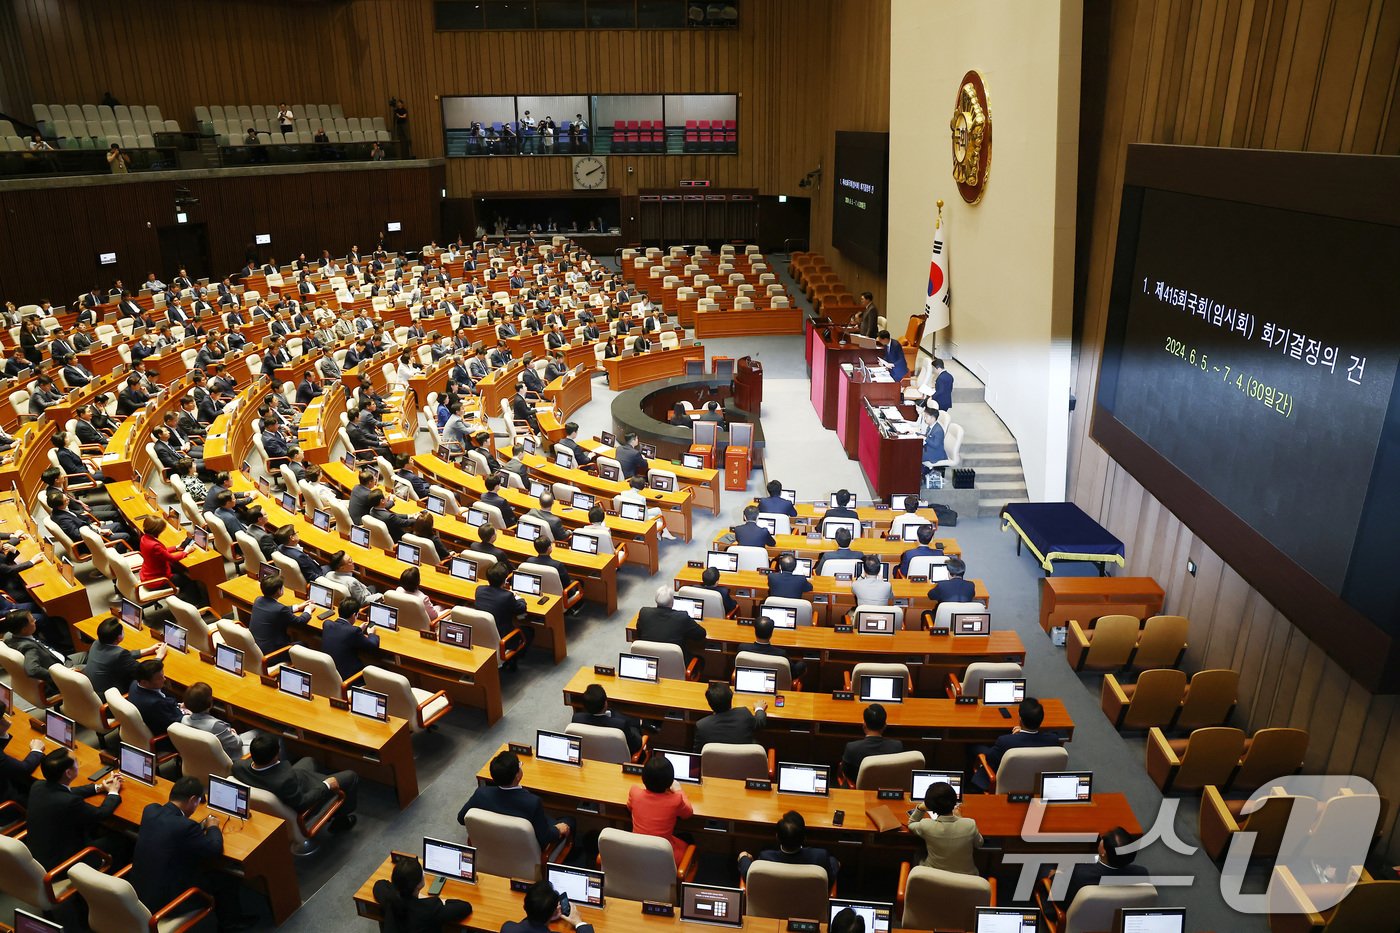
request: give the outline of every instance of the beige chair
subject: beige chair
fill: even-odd
[[[24,657],[6,643],[0,642],[0,666],[6,673],[13,691],[33,707],[41,709],[58,705],[62,698],[60,693],[48,694],[46,684],[26,674]]]
[[[1238,672],[1226,669],[1200,670],[1190,678],[1179,711],[1172,725],[1175,729],[1190,730],[1201,727],[1228,724],[1237,702],[1239,678]]]
[[[384,592],[382,599],[383,604],[397,610],[399,627],[419,631],[430,631],[439,621],[450,616],[451,610],[440,614],[437,618],[430,618],[421,596],[404,592],[400,587]]]
[[[990,783],[990,792],[1001,794],[1032,794],[1038,792],[1039,776],[1045,771],[1064,771],[1068,761],[1068,752],[1064,747],[1048,746],[1048,747],[1014,748],[1006,750],[994,774],[985,754],[979,754],[977,767]]]
[[[1277,866],[1270,886],[1272,929],[1278,933],[1291,933],[1295,931],[1314,931],[1318,933],[1372,933],[1395,928],[1395,918],[1400,915],[1400,881],[1378,881],[1366,876],[1354,886],[1342,901],[1330,910],[1321,910],[1315,906],[1307,886],[1300,882],[1287,867]],[[1295,921],[1286,924],[1278,920]]]
[[[483,611],[464,606],[456,606],[450,611],[452,621],[471,626],[472,645],[496,651],[499,663],[505,663],[515,658],[526,646],[525,636],[518,630],[514,630],[503,640],[499,639],[494,618]]]
[[[209,776],[214,775],[226,778],[230,776],[233,762],[217,737],[206,731],[179,723],[173,723],[168,728],[168,735],[181,759],[182,776],[198,778],[207,785]]]
[[[705,745],[701,752],[701,776],[742,780],[753,779],[771,781],[776,773],[776,753],[758,744],[741,744],[710,742]]]
[[[401,542],[412,545],[419,548],[421,563],[426,566],[436,566],[442,563],[444,555],[440,554],[432,540],[407,532],[401,536]]]
[[[1113,674],[1105,675],[1101,691],[1101,709],[1118,730],[1143,730],[1151,727],[1168,728],[1180,710],[1187,686],[1187,679],[1184,672],[1169,668],[1143,671],[1134,684],[1121,684]]]
[[[1126,615],[1108,615],[1098,619],[1094,626],[1086,631],[1077,620],[1069,620],[1066,650],[1066,659],[1074,671],[1111,671],[1126,668],[1136,646],[1139,633],[1139,621],[1135,617]]]
[[[1197,791],[1207,785],[1225,786],[1234,772],[1244,751],[1245,735],[1241,730],[1228,727],[1207,727],[1194,730],[1187,739],[1168,739],[1159,728],[1149,728],[1146,746],[1146,768],[1150,777],[1164,794],[1172,790]]]
[[[1157,906],[1158,893],[1155,887],[1149,884],[1129,884],[1125,885],[1095,885],[1082,888],[1058,924],[1050,917],[1049,929],[1054,933],[1093,933],[1113,929],[1118,912],[1123,908],[1136,908]]]
[[[858,689],[863,676],[903,677],[905,683],[906,696],[913,696],[913,682],[907,666],[903,663],[881,662],[861,662],[854,665],[853,669],[845,674],[845,690]]]
[[[925,759],[922,752],[915,750],[896,753],[866,756],[861,762],[855,785],[858,790],[877,790],[887,788],[903,789],[912,786],[912,771],[925,767]]]
[[[144,607],[148,607],[176,593],[175,589],[167,578],[156,578],[145,581],[139,580],[135,572],[125,561],[117,560],[111,563],[118,591],[126,598]]]
[[[566,836],[549,851],[542,851],[530,822],[521,817],[509,816],[478,808],[466,811],[464,819],[470,844],[476,848],[476,870],[488,874],[533,881],[541,879],[543,865],[548,862],[562,862],[571,848],[570,837]]]
[[[204,525],[209,530],[213,546],[222,556],[225,560],[236,565],[242,563],[243,558],[237,549],[233,540],[222,520],[214,512],[203,512]]]
[[[361,523],[368,533],[370,546],[384,551],[391,554],[395,551],[395,543],[387,527],[383,522],[371,515],[364,515],[361,519]]]
[[[413,733],[429,730],[454,707],[444,691],[433,692],[413,687],[404,675],[371,665],[363,669],[364,684],[368,689],[385,694],[388,698],[388,712],[390,716],[407,720]]]
[[[571,580],[568,587],[564,586],[556,568],[542,564],[526,561],[519,564],[519,569],[527,573],[538,574],[541,578],[541,594],[557,596],[564,600],[566,610],[574,609],[583,599],[581,584],[576,580]]]
[[[211,895],[196,887],[189,888],[153,914],[142,904],[130,882],[123,878],[104,873],[81,862],[70,869],[69,878],[88,907],[88,924],[93,933],[130,933],[148,930],[152,933],[184,933],[197,927],[213,910],[214,901]]]
[[[164,746],[157,748],[157,743],[167,740],[166,734],[154,735],[149,728],[137,707],[115,687],[107,688],[104,695],[107,707],[117,721],[121,742],[155,754],[157,763],[163,763],[176,757],[176,753]]]
[[[325,831],[342,806],[345,798],[343,789],[335,791],[327,801],[317,808],[310,808],[299,813],[285,804],[271,792],[258,788],[250,788],[249,799],[250,810],[266,813],[280,819],[288,826],[292,840],[291,850],[295,856],[304,856],[314,853],[319,847],[318,839]]]
[[[705,604],[702,613],[704,618],[722,619],[727,617],[720,594],[711,589],[690,585],[677,588],[676,595],[700,600]],[[810,603],[808,603],[808,610],[810,613]]]
[[[1158,615],[1148,618],[1144,624],[1131,660],[1131,667],[1140,670],[1178,667],[1186,651],[1189,622],[1184,616]]]
[[[976,925],[976,908],[996,905],[995,880],[923,866],[912,867],[906,861],[901,867],[895,905],[899,928],[927,930],[973,930]]]
[[[1281,787],[1274,787],[1247,815],[1243,811],[1249,799],[1226,799],[1215,785],[1208,785],[1203,788],[1198,815],[1198,833],[1204,850],[1218,864],[1222,862],[1235,834],[1246,831],[1254,835],[1249,847],[1251,857],[1278,856],[1286,827],[1292,815],[1312,822],[1320,806],[1315,798],[1286,794]]]
[[[738,651],[735,656],[734,665],[736,669],[740,667],[768,670],[775,672],[776,688],[780,691],[801,689],[800,681],[795,682],[792,676],[790,661],[785,657],[749,651]]]
[[[814,624],[813,609],[813,602],[803,599],[767,596],[762,603],[762,607],[769,607],[790,608],[796,610],[796,625],[800,627],[805,626],[810,626]],[[723,617],[723,613],[719,617]]]
[[[208,653],[213,653],[213,627],[218,621],[211,609],[200,609],[176,596],[166,598],[165,605],[171,612],[174,623],[185,629],[188,650]]]
[[[962,696],[973,696],[980,697],[984,680],[1017,679],[1023,677],[1022,665],[1012,662],[972,662],[965,670],[961,679],[951,672],[948,676],[947,696],[952,699]]]
[[[609,879],[608,895],[628,900],[677,903],[678,883],[692,880],[696,872],[695,845],[688,845],[678,865],[670,841],[661,837],[634,833],[608,826],[600,832],[598,844],[601,867]]]
[[[259,577],[264,560],[262,552],[255,539],[245,531],[235,532],[235,541],[242,556],[245,570],[247,574],[255,579]]]
[[[59,691],[62,701],[63,713],[83,727],[90,729],[97,734],[100,747],[112,731],[118,728],[118,721],[107,716],[108,709],[99,697],[87,676],[80,672],[67,668],[64,664],[55,663],[49,667],[49,674]]]
[[[1302,768],[1309,741],[1309,732],[1295,728],[1275,727],[1262,729],[1246,740],[1237,770],[1229,780],[1228,787],[1237,788],[1251,792],[1272,780],[1299,772]]]
[[[746,891],[745,916],[750,917],[766,917],[784,919],[794,915],[794,905],[800,905],[800,911],[815,917],[828,917],[832,884],[828,883],[827,872],[824,866],[790,864],[766,860],[753,861],[741,884]]]
[[[296,561],[289,556],[275,551],[271,556],[270,560],[276,566],[288,589],[298,596],[305,597],[309,591],[308,583],[301,571]]]
[[[110,867],[110,858],[101,850],[91,846],[85,847],[51,871],[46,871],[32,855],[24,842],[12,835],[0,835],[0,890],[36,911],[46,914],[66,902],[78,892],[69,879],[69,871],[73,866],[90,860],[101,866],[101,872]]]
[[[289,647],[279,649],[265,656],[249,629],[237,622],[225,620],[216,623],[215,630],[219,638],[228,645],[243,652],[244,671],[273,675],[280,664],[285,660]]]
[[[699,659],[692,660],[687,666],[682,649],[674,644],[654,642],[643,640],[634,640],[630,647],[631,653],[654,657],[658,658],[658,674],[659,678],[681,680],[694,679]]]
[[[940,602],[931,620],[927,619],[927,611],[920,615],[923,627],[936,629],[951,630],[954,615],[962,613],[982,613],[987,611],[987,607],[980,601],[967,601],[965,602]]]
[[[565,728],[565,733],[580,738],[582,758],[616,764],[636,762],[644,755],[645,749],[641,750],[634,756],[629,747],[625,734],[620,729],[597,726],[581,723],[570,723]]]
[[[346,690],[349,684],[360,679],[358,674],[343,683],[333,659],[326,653],[298,644],[290,645],[286,663],[291,667],[308,673],[311,678],[311,688],[313,695],[323,696],[331,699],[342,700],[346,698]]]

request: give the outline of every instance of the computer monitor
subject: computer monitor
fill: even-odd
[[[812,576],[815,561],[811,558],[795,557],[794,575],[808,577]]]
[[[0,701],[2,701],[7,709],[13,709],[13,689],[8,685],[4,684],[0,684]]]
[[[619,507],[619,513],[621,518],[625,520],[642,522],[646,520],[646,508],[643,504],[628,502],[622,502]]]
[[[442,877],[475,884],[475,859],[476,849],[471,846],[425,837],[423,841],[422,865],[424,871]]]
[[[476,507],[471,507],[467,512],[467,521],[470,526],[478,528],[486,526],[491,522],[486,512]]]
[[[859,634],[894,634],[898,628],[900,613],[899,609],[879,610],[865,610],[859,611],[856,629]]]
[[[74,720],[52,710],[45,710],[45,736],[50,740],[69,749],[75,748],[76,727]]]
[[[764,605],[759,608],[761,617],[772,621],[775,629],[795,629],[797,624],[797,609],[793,607],[768,605]]]
[[[372,603],[369,608],[369,621],[374,626],[390,630],[397,630],[399,624],[398,609],[381,603]]]
[[[956,612],[952,614],[950,624],[953,635],[978,636],[987,636],[990,632],[990,613],[985,612]]]
[[[312,682],[310,674],[284,664],[279,667],[278,676],[278,689],[282,692],[304,699],[310,699],[312,694]]]
[[[437,495],[429,494],[425,500],[425,507],[427,511],[435,515],[442,516],[446,516],[446,503],[444,498]]]
[[[538,449],[538,445],[534,437],[529,435],[523,435],[521,438],[521,446],[524,452],[528,454],[532,454],[536,453]]]
[[[396,555],[397,559],[415,566],[419,565],[421,561],[421,549],[417,546],[412,544],[399,542],[396,547]]]
[[[217,644],[215,652],[215,664],[217,668],[236,675],[241,676],[244,670],[244,658],[243,651],[224,644]]]
[[[478,567],[476,562],[470,559],[458,556],[454,556],[451,560],[450,567],[450,574],[455,578],[471,582],[475,582],[478,578]]]
[[[639,446],[640,451],[645,458],[649,459],[655,459],[657,456],[657,450],[654,445],[646,443],[641,443]]]
[[[269,561],[262,563],[259,569],[259,580],[266,580],[278,576],[280,572],[276,564]],[[352,532],[352,541],[355,535]],[[367,542],[367,531],[365,534]]]
[[[838,532],[844,529],[850,532],[853,537],[858,537],[860,532],[859,523],[853,519],[841,519],[824,520],[821,526],[822,536],[827,539],[834,540]]]
[[[599,436],[600,443],[604,446],[609,447],[615,447],[616,443],[616,436],[610,432],[602,431]]]
[[[387,705],[388,701],[388,695],[357,686],[351,686],[349,692],[350,712],[379,721],[387,721],[388,715]]]
[[[734,690],[739,693],[761,694],[771,696],[776,694],[777,688],[777,679],[775,670],[761,668],[741,667],[735,667]]]
[[[722,572],[733,572],[738,570],[738,555],[725,551],[713,551],[707,551],[706,567],[718,569]]]
[[[561,446],[555,448],[555,461],[558,466],[565,469],[573,469],[576,465],[576,461],[572,452],[567,448]]]
[[[370,538],[368,530],[362,526],[352,526],[350,533],[350,540],[352,544],[361,547],[370,547]]]
[[[63,933],[63,924],[53,922],[20,909],[16,908],[14,912],[13,925],[15,933]]]
[[[571,504],[574,509],[585,511],[589,510],[594,506],[595,501],[593,496],[582,492],[573,494]],[[625,516],[626,504],[623,508],[624,518]]]
[[[342,455],[341,461],[343,465],[352,470],[357,470],[358,466],[357,462],[352,452],[347,452]],[[246,461],[244,467],[246,473],[247,467]]]
[[[911,797],[914,801],[922,801],[930,785],[937,783],[946,783],[952,786],[960,801],[962,797],[962,774],[954,772],[945,772],[926,770],[912,770]]]
[[[542,575],[520,571],[512,572],[510,584],[512,591],[518,595],[529,596],[540,596],[542,591]]]
[[[640,654],[620,653],[618,663],[618,677],[647,682],[657,682],[659,678],[659,658]]]
[[[827,796],[829,792],[830,767],[825,765],[785,762],[779,762],[777,770],[777,788],[778,792],[814,796]]]
[[[704,459],[700,454],[683,453],[681,458],[683,466],[688,469],[698,470],[704,468]]]
[[[901,530],[901,539],[905,542],[917,542],[919,531],[927,522],[912,522],[902,525]]]
[[[207,528],[199,525],[194,525],[191,530],[191,538],[194,545],[201,549],[207,549],[208,545],[209,535]]]
[[[599,463],[598,466],[598,474],[600,478],[609,481],[619,481],[621,477],[620,470],[616,465]]]
[[[760,515],[756,517],[756,523],[762,527],[771,535],[776,535],[778,531],[778,524],[776,518],[769,516]]]
[[[858,508],[858,497],[852,493],[846,507],[853,509]],[[837,493],[832,493],[829,498],[828,505],[832,508],[839,507],[837,501]]]
[[[1032,908],[976,907],[974,933],[1039,933],[1039,911]]]
[[[284,510],[290,512],[296,512],[298,508],[296,496],[289,492],[282,492],[279,497],[279,503]]]
[[[780,489],[780,497],[791,503],[795,504],[797,500],[797,494],[795,489]]]
[[[210,775],[207,803],[210,809],[231,816],[246,819],[249,812],[250,787],[215,775]]]
[[[327,586],[314,582],[309,584],[309,601],[316,606],[322,609],[330,609],[334,607],[334,602],[333,591]]]
[[[314,509],[312,516],[313,525],[318,529],[322,531],[331,531],[332,517],[330,513],[321,509]]]
[[[604,871],[553,863],[547,863],[545,877],[555,891],[567,896],[571,904],[593,907],[602,907],[604,903]]]
[[[1119,920],[1114,933],[1184,933],[1185,925],[1185,907],[1143,907],[1141,908],[1121,908],[1119,912]]]
[[[1092,801],[1092,772],[1085,771],[1075,772],[1055,772],[1047,771],[1040,774],[1039,791],[1039,799],[1046,803],[1086,803]]]
[[[142,625],[142,618],[143,614],[142,607],[137,603],[121,596],[120,601],[120,620],[126,625],[134,629],[140,629]]]
[[[890,933],[893,903],[832,898],[829,903],[830,907],[829,920],[834,918],[843,910],[849,908],[862,917],[866,933]]]
[[[701,758],[699,754],[680,751],[653,749],[652,755],[661,754],[672,764],[676,780],[687,783],[701,783]]]
[[[516,530],[516,537],[523,541],[535,541],[540,535],[540,527],[530,522],[521,520],[517,525]]]
[[[119,749],[118,766],[120,773],[148,785],[155,785],[155,757],[153,753],[122,742]]]
[[[466,648],[471,648],[472,626],[469,624],[457,622],[448,619],[444,619],[438,623],[438,639],[440,643],[453,645],[457,647]]]
[[[692,620],[702,621],[704,613],[704,601],[698,598],[683,596],[677,596],[673,598],[672,608],[686,613]]]
[[[163,628],[163,641],[171,650],[184,651],[187,645],[187,631],[182,627],[174,623],[166,622]]]
[[[982,681],[981,690],[981,701],[984,705],[995,706],[1009,706],[1018,705],[1025,699],[1026,691],[1026,678],[987,678]]]
[[[684,921],[739,927],[743,926],[744,894],[743,889],[683,882],[681,886],[680,918]]]
[[[576,736],[537,729],[536,756],[542,760],[578,766],[582,762],[581,747],[581,739]]]
[[[655,474],[650,477],[649,487],[653,489],[662,492],[674,492],[676,484],[675,477],[667,474]]]
[[[575,552],[591,555],[599,554],[599,538],[593,535],[576,532],[570,538],[570,549]]]
[[[860,679],[859,690],[859,700],[865,702],[901,703],[904,697],[905,687],[905,679],[900,676],[862,674]]]

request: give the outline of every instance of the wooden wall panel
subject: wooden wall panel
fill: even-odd
[[[1086,0],[1085,34],[1105,36],[1106,56],[1085,55],[1082,140],[1097,156],[1083,161],[1077,250],[1082,273],[1076,301],[1076,394],[1082,401],[1093,398],[1103,334],[1127,144],[1139,142],[1394,154],[1400,149],[1400,107],[1396,99],[1400,37],[1400,3],[1387,0]],[[1122,539],[1132,542],[1127,572],[1154,575],[1168,592],[1168,611],[1182,611],[1193,620],[1187,667],[1230,666],[1242,673],[1239,719],[1247,730],[1283,724],[1310,730],[1308,769],[1368,776],[1391,800],[1400,799],[1400,722],[1396,720],[1397,697],[1373,697],[1215,555],[1088,437],[1088,411],[1071,422],[1070,483],[1072,499]],[[1400,857],[1400,834],[1392,807],[1383,842],[1390,857]],[[1188,556],[1199,565],[1195,578],[1185,573]]]

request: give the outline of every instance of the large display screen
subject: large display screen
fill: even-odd
[[[1361,681],[1396,690],[1393,637],[1400,635],[1400,575],[1392,569],[1400,532],[1400,421],[1396,379],[1400,353],[1400,216],[1375,184],[1385,159],[1165,147],[1133,147],[1122,198],[1119,237],[1092,435],[1197,535]],[[1392,185],[1400,181],[1396,166],[1389,166]]]
[[[835,143],[835,166],[831,182],[833,202],[832,219],[832,244],[855,261],[871,269],[884,270],[886,263],[886,231],[889,135],[884,133],[837,131]]]

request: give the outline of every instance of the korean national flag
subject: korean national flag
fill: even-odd
[[[925,311],[928,316],[924,331],[928,335],[949,326],[951,302],[948,269],[948,251],[944,227],[941,223],[935,231],[931,255]]]

